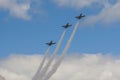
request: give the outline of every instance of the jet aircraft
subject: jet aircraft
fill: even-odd
[[[67,24],[62,26],[63,27],[66,29],[69,27],[73,26],[68,23]]]
[[[81,15],[75,17],[75,18],[80,19],[86,16],[81,14],[83,13],[79,14]]]
[[[57,44],[51,40],[49,43],[45,43],[49,46],[53,46],[51,45]]]

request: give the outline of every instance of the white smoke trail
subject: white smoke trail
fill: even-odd
[[[44,56],[42,61],[37,71],[32,80],[37,80],[37,76],[39,76],[39,74],[44,65],[45,61],[48,56],[48,55],[50,48],[49,46],[45,53],[45,56]]]
[[[41,80],[43,80],[41,79],[45,76],[46,72],[50,69],[49,68],[51,65],[54,59],[57,55],[59,49],[61,45],[63,39],[66,31],[64,31],[59,41],[55,50],[53,54],[50,58],[50,59],[46,65],[41,71],[38,75],[40,75],[36,77]]]
[[[65,49],[64,49],[62,54],[58,60],[53,66],[52,68],[47,74],[44,78],[43,80],[47,80],[56,72],[62,61],[65,56],[66,55],[71,43],[73,39],[79,24],[79,22],[77,22],[73,31],[71,35],[69,40],[68,41],[66,46]]]

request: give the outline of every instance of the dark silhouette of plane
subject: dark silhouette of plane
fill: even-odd
[[[80,19],[86,16],[81,14],[83,13],[79,14],[81,15],[75,17],[75,18]]]
[[[49,46],[53,46],[51,45],[57,44],[51,40],[49,43],[45,43]]]
[[[68,23],[67,24],[62,26],[63,27],[66,29],[69,27],[73,26]]]

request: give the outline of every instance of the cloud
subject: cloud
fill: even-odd
[[[38,13],[39,11],[39,13],[43,10],[40,9],[41,5],[41,0],[0,0],[0,11],[4,11],[9,12],[10,15],[18,18],[28,20],[32,18],[30,17],[34,14]]]
[[[18,18],[24,19],[28,19],[26,20],[30,19],[30,14],[29,16],[28,12],[30,9],[30,4],[28,0],[23,0],[25,1],[21,0],[22,1],[16,0],[0,0],[0,9],[2,10],[9,11],[10,15],[14,16]]]
[[[85,7],[89,7],[93,5],[94,4],[101,4],[102,5],[103,4],[105,0],[100,0],[102,1],[96,0],[53,0],[54,2],[60,6],[67,6],[75,8],[80,8],[80,9]]]
[[[85,15],[87,16],[87,17],[84,23],[85,25],[87,22],[87,25],[92,24],[94,24],[98,22],[104,23],[106,24],[107,22],[107,24],[120,20],[120,9],[119,11],[120,4],[120,0],[54,0],[58,5],[63,6],[69,6],[75,8],[82,9],[86,7],[88,8],[91,7],[95,9],[93,10],[95,10],[99,9],[100,5],[102,9],[100,10],[99,11],[97,14],[94,14],[90,16]],[[98,4],[97,5],[95,8],[94,4]],[[90,11],[93,12],[95,11]]]
[[[106,5],[105,6],[102,10],[102,12],[101,10],[99,14],[90,16],[87,18],[86,19],[83,23],[84,24],[88,23],[87,24],[87,25],[90,24],[94,24],[98,22],[100,22],[106,24],[113,23],[119,20],[120,20],[120,12],[119,8],[120,6],[120,2],[117,3],[113,5],[108,4]]]
[[[38,67],[40,62],[42,58],[40,55],[34,55],[30,56],[26,55],[28,56],[24,55],[13,55],[11,56],[6,59],[0,60],[0,75],[4,76],[6,79],[7,80],[30,80]]]
[[[62,63],[58,70],[52,77],[50,80],[67,80],[65,79],[74,80],[119,80],[120,78],[120,60],[119,58],[115,58],[109,55],[95,54],[82,54],[84,55],[80,55],[74,56],[76,55],[68,56],[66,57]],[[42,58],[43,58],[43,55],[12,55],[5,59],[1,59],[0,62],[0,75],[1,75],[7,80],[31,80],[32,77],[35,73],[40,63]]]
[[[100,1],[98,0],[54,0],[54,2],[55,2],[60,6],[69,6],[77,8],[83,8],[87,6],[90,6],[94,3],[98,3]]]

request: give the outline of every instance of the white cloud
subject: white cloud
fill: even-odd
[[[72,56],[67,56],[65,60],[64,60],[56,73],[54,74],[50,80],[67,80],[65,79],[74,80],[119,80],[120,78],[120,59],[118,58],[114,58],[111,56],[99,54],[86,54],[82,55]],[[31,79],[38,67],[40,62],[43,57],[44,56],[38,55],[30,55],[32,56],[24,55],[14,55],[2,60],[1,58],[0,63],[0,75],[2,75],[7,80],[31,80]]]
[[[42,4],[41,0],[0,0],[0,12],[5,11],[9,13],[10,15],[18,18],[27,20],[31,19],[32,15],[37,14],[43,11],[42,10],[40,7],[41,7],[41,2]]]
[[[120,9],[119,11],[120,6],[120,2],[117,3],[113,5],[107,5],[109,4],[105,5],[105,6],[101,12],[99,14],[87,17],[85,21],[84,20],[83,24],[88,24],[86,25],[90,24],[88,25],[93,24],[99,22],[101,22],[107,24],[112,23],[116,21],[120,20]]]
[[[23,19],[28,19],[26,20],[30,19],[30,14],[29,16],[28,12],[30,9],[30,2],[27,0],[26,0],[22,2],[21,2],[18,0],[0,0],[0,9],[4,10],[9,11],[10,15]]]
[[[87,6],[90,6],[94,3],[99,2],[99,0],[53,0],[60,6],[69,6],[77,8],[83,8]]]

